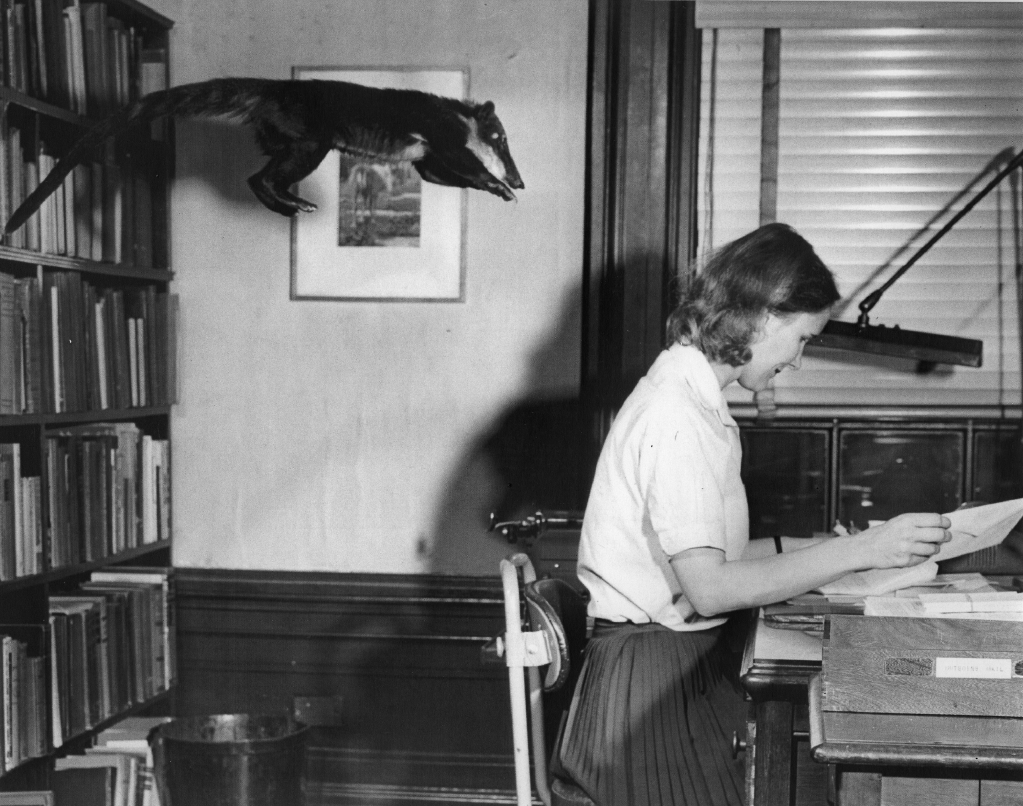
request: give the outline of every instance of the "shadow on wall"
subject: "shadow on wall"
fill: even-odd
[[[586,423],[578,391],[580,370],[578,354],[581,329],[581,288],[566,294],[555,328],[534,353],[521,397],[511,402],[490,427],[475,437],[448,479],[431,537],[420,542],[420,551],[429,558],[429,573],[497,576],[500,560],[513,549],[502,535],[487,531],[491,512],[500,520],[520,519],[538,511],[582,510],[589,484],[582,462]],[[572,377],[551,377],[565,367],[571,367]],[[568,390],[552,396],[550,389]]]
[[[500,559],[513,550],[503,536],[486,531],[491,510],[503,519],[523,517],[538,510],[577,508],[579,501],[579,445],[584,432],[578,397],[578,352],[581,312],[579,291],[567,295],[555,327],[533,355],[523,393],[473,439],[448,479],[432,533],[422,539],[430,573],[359,581],[358,605],[342,604],[337,613],[324,618],[324,639],[315,646],[316,688],[304,693],[344,697],[345,717],[342,729],[319,729],[312,738],[311,803],[325,803],[348,787],[374,787],[374,801],[386,806],[408,800],[404,794],[416,788],[513,790],[514,778],[507,672],[501,663],[483,664],[481,637],[503,633],[503,608],[495,600]],[[541,394],[552,387],[570,390],[560,395]],[[569,366],[572,378],[557,377]]]
[[[176,146],[175,177],[176,182],[196,180],[210,187],[226,205],[265,210],[268,215],[278,216],[262,206],[248,186],[247,179],[262,167],[266,161],[255,142],[253,133],[248,127],[227,121],[183,119],[174,121]]]

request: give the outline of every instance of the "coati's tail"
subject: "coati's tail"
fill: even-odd
[[[12,215],[4,227],[4,234],[9,235],[23,225],[57,189],[78,164],[107,139],[166,116],[199,117],[237,116],[247,120],[252,110],[252,99],[258,90],[276,82],[262,79],[214,79],[209,81],[183,85],[149,94],[130,106],[102,120],[86,132],[59,161]]]

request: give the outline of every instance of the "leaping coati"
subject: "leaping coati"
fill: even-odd
[[[316,205],[293,194],[289,188],[312,172],[332,148],[359,160],[377,162],[411,162],[424,180],[438,184],[485,190],[507,200],[516,199],[512,189],[525,188],[508,148],[506,135],[492,102],[477,104],[415,90],[375,88],[344,81],[242,78],[219,78],[154,92],[96,124],[79,139],[17,209],[4,227],[8,234],[20,227],[90,152],[110,137],[165,116],[193,118],[228,117],[251,126],[268,163],[247,181],[255,195],[268,209],[286,216],[315,210]]]

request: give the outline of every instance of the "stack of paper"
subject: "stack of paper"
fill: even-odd
[[[920,594],[919,599],[924,610],[932,614],[963,613],[981,613],[1010,612],[1023,613],[1023,594],[1015,592],[982,592],[978,593],[944,593]]]

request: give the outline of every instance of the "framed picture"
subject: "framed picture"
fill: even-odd
[[[298,213],[292,220],[291,267],[291,298],[298,300],[382,300],[463,301],[464,288],[465,190],[423,182],[414,167],[406,163],[360,163],[331,150],[316,171],[300,183],[297,194],[319,205],[313,213]],[[465,98],[468,91],[468,71],[460,69],[295,67],[292,72],[295,79],[343,80],[368,86],[418,90],[449,97]]]

